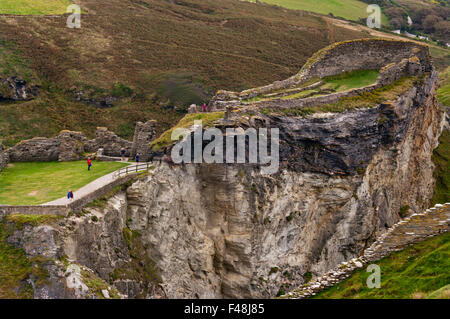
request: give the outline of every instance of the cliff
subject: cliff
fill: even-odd
[[[268,298],[301,285],[311,276],[321,276],[341,263],[357,257],[381,235],[401,219],[400,212],[408,205],[409,213],[422,213],[428,206],[434,187],[432,155],[444,122],[435,97],[439,79],[424,48],[407,44],[409,55],[391,55],[395,62],[383,60],[379,67],[397,67],[399,73],[381,86],[357,96],[343,96],[351,105],[337,112],[330,112],[328,101],[315,105],[310,114],[298,113],[305,107],[270,109],[258,103],[236,102],[233,112],[210,124],[224,131],[227,127],[280,128],[280,170],[273,175],[262,174],[258,166],[231,164],[196,164],[174,165],[163,162],[144,176],[83,211],[51,225],[38,241],[24,232],[40,232],[35,228],[17,229],[11,243],[21,248],[40,247],[55,252],[53,259],[65,258],[71,263],[83,265],[128,297],[187,298]],[[54,276],[45,287],[51,298],[64,297],[63,290],[54,288],[67,279]]]

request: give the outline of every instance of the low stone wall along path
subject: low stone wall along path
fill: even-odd
[[[334,269],[310,282],[288,293],[280,298],[295,299],[302,299],[311,297],[324,290],[350,277],[355,270],[375,262],[387,256],[396,251],[402,250],[408,246],[424,240],[428,238],[448,231],[450,222],[450,202],[443,204],[438,204],[431,208],[420,214],[414,214],[397,223],[381,236],[368,248],[363,252],[362,256],[343,263],[339,265]]]

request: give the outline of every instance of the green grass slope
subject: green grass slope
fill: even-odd
[[[335,16],[344,18],[348,20],[358,21],[361,19],[366,19],[369,15],[366,10],[367,10],[368,4],[357,0],[319,0],[321,1],[313,0],[261,0],[260,2],[281,6],[289,9],[302,10],[314,12],[321,14],[327,15],[331,13]],[[387,18],[382,14],[382,23],[387,24]],[[255,0],[251,0],[251,2],[255,2]]]
[[[366,282],[368,277],[371,273],[366,272],[366,268],[359,270],[346,280],[323,292],[314,297],[318,299],[336,299],[365,298],[369,299],[374,298],[379,299],[390,298],[394,299],[431,298],[449,298],[448,289],[450,282],[450,233],[445,233],[409,247],[402,251],[394,253],[376,263],[381,269],[381,288],[375,288],[371,289],[367,287]]]
[[[44,15],[61,14],[66,13],[66,8],[70,5],[71,1],[67,0],[8,0],[2,0],[0,3],[0,14],[17,15]]]
[[[98,178],[121,168],[127,165],[126,163],[108,162],[93,162],[93,166],[89,172],[87,169],[87,165],[85,161],[78,161],[74,162],[49,162],[17,163],[11,164],[0,173],[0,203],[11,205],[35,205],[40,204],[60,198],[65,196],[69,190],[75,191]]]

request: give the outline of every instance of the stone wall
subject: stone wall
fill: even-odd
[[[448,232],[449,228],[450,212],[450,202],[443,204],[438,204],[422,213],[413,215],[404,219],[393,226],[385,233],[378,238],[370,247],[364,250],[360,257],[342,263],[329,272],[294,290],[286,294],[281,298],[294,299],[302,299],[311,297],[322,291],[339,283],[351,276],[355,270],[369,264],[374,263],[396,251],[402,250],[406,247],[442,233]]]
[[[7,153],[5,152],[4,147],[1,143],[0,146],[0,171],[7,165],[9,161],[9,157]]]
[[[9,156],[10,162],[35,162],[58,161],[73,161],[85,158],[85,153],[96,153],[100,148],[104,148],[103,155],[110,156],[120,157],[120,152],[122,147],[126,149],[126,154],[128,157],[131,153],[133,143],[119,137],[114,133],[109,131],[105,128],[100,127],[97,130],[95,139],[89,140],[80,132],[63,130],[57,137],[51,138],[37,137],[29,140],[25,140],[6,150]],[[141,149],[144,146],[140,145]]]
[[[316,77],[323,78],[321,77],[336,75],[345,72],[363,69],[376,69],[378,70],[391,63],[397,63],[406,58],[417,56],[422,66],[424,72],[428,72],[432,70],[431,60],[427,46],[419,44],[415,42],[383,39],[360,39],[362,40],[347,41],[335,44],[315,54],[306,64],[297,76],[303,81]]]
[[[128,141],[117,136],[115,133],[108,131],[108,129],[104,127],[97,128],[95,139],[88,141],[85,145],[85,150],[88,152],[96,152],[100,148],[104,149],[103,154],[109,156],[120,157],[121,153],[120,152],[122,148],[126,148],[126,156],[130,156],[132,147],[132,142]]]
[[[132,150],[131,151],[131,157],[135,158],[136,154],[140,154],[140,160],[145,162],[150,160],[151,154],[150,142],[156,137],[156,130],[155,132],[156,125],[156,121],[149,121],[145,123],[139,122],[136,124],[134,137]]]
[[[422,72],[429,72],[432,70],[431,59],[427,46],[409,41],[402,41],[386,39],[362,39],[341,42],[333,44],[321,50],[312,56],[305,64],[299,73],[285,80],[275,82],[268,85],[243,91],[239,93],[235,92],[219,91],[216,96],[212,99],[209,106],[211,110],[222,109],[228,105],[239,105],[243,99],[249,99],[259,95],[293,87],[300,85],[314,78],[321,78],[347,72],[363,69],[375,69],[379,70],[392,63],[398,63],[403,60],[416,56],[422,67]]]
[[[375,84],[346,91],[311,97],[307,97],[300,99],[277,99],[266,101],[262,101],[255,104],[259,109],[266,108],[278,109],[283,108],[290,109],[335,103],[345,97],[351,97],[360,95],[364,93],[372,91],[394,82],[404,76],[420,76],[423,74],[421,65],[416,56],[408,59],[406,58],[397,63],[392,63],[382,68]]]
[[[10,158],[10,162],[39,162],[54,161],[58,161],[60,152],[59,150],[60,142],[59,138],[49,138],[37,137],[30,140],[22,141],[13,147],[7,150]]]
[[[0,216],[4,216],[12,214],[36,215],[53,215],[66,216],[71,210],[70,206],[66,205],[56,205],[52,206],[42,205],[34,205],[16,206],[0,205]]]

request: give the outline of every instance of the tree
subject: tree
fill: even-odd
[[[411,9],[412,17],[413,21],[417,23],[422,24],[424,19],[428,16],[430,15],[434,15],[435,14],[433,10],[429,8],[421,8],[419,9]]]
[[[439,22],[443,21],[443,20],[440,16],[432,15],[428,15],[423,21],[422,25],[423,25],[424,30],[428,33],[433,33],[435,30],[435,25]]]

